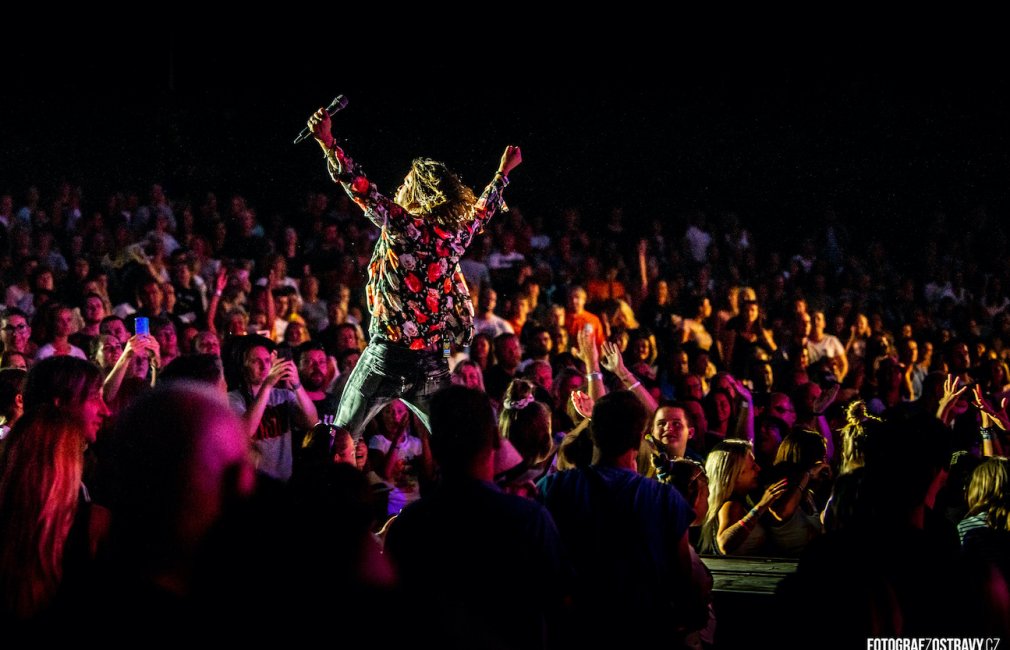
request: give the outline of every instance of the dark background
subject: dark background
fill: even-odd
[[[692,208],[739,211],[750,229],[774,237],[832,207],[852,226],[894,235],[940,209],[956,217],[979,205],[1006,209],[1009,88],[1003,73],[942,54],[904,53],[899,56],[856,59],[844,54],[749,57],[746,52],[685,58],[681,53],[552,49],[505,57],[486,52],[430,52],[400,45],[334,48],[289,41],[222,37],[221,32],[166,29],[133,48],[130,41],[99,41],[42,58],[28,48],[12,48],[3,59],[4,98],[0,105],[0,192],[12,192],[18,206],[28,184],[38,184],[45,193],[63,178],[84,187],[86,210],[101,207],[110,190],[137,189],[144,198],[151,182],[163,181],[171,198],[200,200],[205,191],[244,194],[262,213],[294,214],[306,190],[328,188],[320,155],[313,144],[290,144],[311,111],[342,92],[351,104],[334,119],[334,131],[382,189],[394,189],[412,156],[425,155],[446,160],[470,185],[483,187],[506,143],[521,144],[526,160],[513,179],[509,202],[551,219],[565,205],[581,205],[590,222],[616,205],[625,206],[630,222],[642,222],[655,216],[672,219]]]

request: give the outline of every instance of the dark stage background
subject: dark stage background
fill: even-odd
[[[738,211],[752,232],[780,237],[831,206],[852,226],[890,237],[941,209],[956,218],[983,204],[1001,213],[1007,207],[1008,86],[1005,77],[941,57],[909,53],[887,62],[847,60],[844,56],[756,60],[743,54],[720,59],[657,53],[529,52],[506,59],[493,53],[422,56],[402,47],[389,64],[362,48],[338,56],[330,50],[259,39],[249,45],[212,34],[168,31],[141,48],[97,43],[44,59],[23,48],[9,51],[3,62],[5,98],[0,104],[0,192],[13,192],[17,206],[31,182],[46,191],[62,178],[84,187],[86,209],[101,208],[109,191],[136,188],[144,198],[151,182],[163,181],[171,198],[201,200],[203,192],[242,193],[263,215],[296,213],[306,190],[329,187],[314,144],[290,145],[309,113],[341,92],[350,99],[349,107],[335,118],[334,130],[381,188],[395,188],[410,158],[421,154],[446,160],[472,185],[483,186],[507,142],[522,145],[526,161],[514,177],[509,202],[550,220],[566,205],[580,205],[590,223],[616,205],[625,206],[629,222],[647,223],[654,215],[673,220],[690,208]]]

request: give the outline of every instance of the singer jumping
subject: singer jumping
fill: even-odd
[[[334,141],[329,115],[321,108],[308,121],[309,128],[324,152],[330,175],[365,212],[365,216],[381,229],[368,269],[367,304],[371,317],[370,342],[348,380],[337,411],[336,423],[360,439],[365,424],[393,399],[400,398],[428,427],[428,404],[433,393],[449,384],[448,351],[451,340],[467,345],[472,337],[474,310],[458,262],[466,248],[500,208],[509,173],[522,161],[519,147],[507,146],[493,179],[478,199],[443,163],[424,158],[415,159],[392,200],[382,195]]]

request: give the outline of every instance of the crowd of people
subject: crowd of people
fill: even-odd
[[[1003,227],[980,207],[963,229],[937,212],[916,236],[888,243],[852,231],[829,209],[802,231],[781,233],[726,212],[711,220],[701,211],[633,223],[616,207],[588,224],[577,207],[546,216],[512,206],[475,237],[459,264],[475,308],[473,342],[446,346],[453,384],[430,399],[430,427],[395,399],[359,434],[336,425],[342,392],[367,343],[366,278],[378,231],[343,193],[312,192],[299,211],[262,219],[248,198],[173,200],[159,184],[144,197],[124,190],[98,200],[65,182],[46,195],[32,187],[21,201],[0,195],[0,269],[6,285],[0,323],[0,609],[4,623],[51,634],[65,621],[212,624],[268,607],[283,616],[272,627],[247,620],[249,636],[310,634],[310,622],[335,611],[352,616],[373,645],[400,644],[426,638],[466,647],[555,647],[613,637],[712,648],[719,636],[706,555],[798,557],[798,571],[782,583],[783,624],[805,645],[811,637],[997,636],[1010,631],[1010,488],[1007,458],[1010,385],[1010,266]]]

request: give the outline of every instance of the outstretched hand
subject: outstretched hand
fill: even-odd
[[[601,364],[603,368],[620,377],[625,369],[625,367],[619,346],[612,342],[607,341],[602,344],[602,353]]]
[[[508,145],[502,155],[499,170],[504,176],[508,176],[509,173],[522,162],[521,150],[518,146]]]
[[[577,343],[576,356],[585,363],[587,372],[593,372],[599,370],[599,349],[597,348],[595,334],[591,324],[579,329],[577,336]]]
[[[994,424],[1004,431],[1008,430],[1008,420],[1006,409],[1007,400],[1004,396],[1001,401],[998,412],[987,399],[983,396],[981,387],[977,383],[973,390],[973,397],[972,404],[982,413],[982,427],[988,427]]]
[[[583,418],[590,419],[591,417],[594,406],[594,401],[592,397],[583,391],[572,391],[571,396],[572,403],[575,409]]]
[[[215,293],[218,294],[222,293],[227,286],[228,281],[227,270],[223,264],[218,269],[215,279]]]
[[[967,390],[968,386],[961,386],[959,378],[949,374],[944,382],[943,390],[943,394],[938,403],[937,417],[947,425],[952,418],[952,407],[958,398]]]

